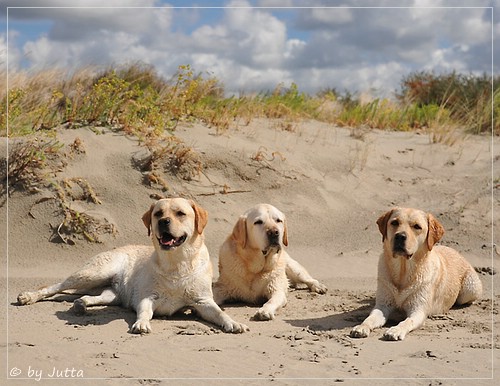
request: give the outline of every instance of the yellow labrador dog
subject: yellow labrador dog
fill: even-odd
[[[407,208],[395,208],[379,218],[377,223],[383,236],[383,252],[380,258],[378,268],[378,281],[375,307],[361,325],[354,327],[351,332],[351,337],[366,338],[373,329],[383,326],[392,312],[396,310],[405,311],[407,318],[395,326],[388,329],[383,336],[387,340],[403,340],[409,332],[422,326],[426,318],[431,315],[445,313],[455,304],[460,305],[471,303],[482,295],[482,283],[472,266],[456,251],[448,247],[435,245],[445,233],[443,227],[432,215],[419,210]]]
[[[222,327],[225,332],[239,333],[248,330],[247,326],[234,321],[213,301],[212,286],[212,267],[204,240],[203,231],[208,219],[207,212],[193,202],[182,198],[159,199],[142,217],[144,223],[153,242],[153,247],[131,245],[98,254],[79,270],[62,282],[31,292],[23,292],[17,297],[20,305],[30,304],[64,291],[75,290],[79,293],[91,293],[93,289],[103,290],[99,296],[87,295],[75,300],[74,308],[77,313],[85,313],[87,307],[98,305],[120,305],[136,310],[137,318],[130,331],[134,333],[147,333],[151,331],[150,321],[154,315],[171,315],[185,307],[191,306],[206,320]]]
[[[214,287],[214,298],[218,305],[228,300],[255,303],[266,301],[253,317],[256,320],[270,320],[274,318],[277,310],[286,305],[289,280],[294,284],[302,283],[307,285],[311,291],[322,294],[326,293],[327,287],[311,277],[304,267],[290,257],[284,249],[288,244],[287,228],[285,215],[272,205],[266,204],[259,204],[249,210],[239,218],[231,234],[221,247],[219,255],[219,268],[220,276]]]

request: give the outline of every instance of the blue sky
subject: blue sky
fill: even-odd
[[[0,0],[0,51],[5,55],[9,41],[8,58],[10,70],[35,70],[51,67],[73,69],[85,66],[117,64],[140,61],[154,65],[160,74],[170,78],[180,64],[189,64],[198,72],[207,72],[216,76],[224,83],[227,92],[232,94],[257,92],[272,89],[279,83],[297,83],[300,90],[312,93],[328,88],[372,93],[378,96],[389,96],[398,86],[403,77],[414,71],[480,73],[492,71],[492,56],[498,57],[498,42],[492,53],[492,40],[500,41],[499,0],[379,0],[312,1],[284,0],[170,1],[156,0]],[[494,73],[498,73],[499,67],[495,64]],[[60,8],[70,6],[81,8]]]

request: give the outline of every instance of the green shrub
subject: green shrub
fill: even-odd
[[[281,83],[271,92],[265,92],[252,96],[226,97],[223,84],[215,77],[197,73],[188,65],[180,65],[176,74],[167,80],[157,74],[152,66],[140,63],[134,63],[103,70],[85,68],[69,75],[55,70],[13,75],[10,90],[1,95],[3,103],[0,107],[0,135],[6,135],[7,113],[9,117],[9,132],[11,136],[25,135],[40,130],[47,130],[62,124],[75,125],[102,125],[136,135],[140,138],[174,131],[178,122],[184,120],[200,120],[215,128],[218,134],[228,130],[232,124],[248,124],[253,118],[264,117],[281,120],[284,129],[295,127],[303,119],[317,119],[344,126],[399,130],[425,129],[439,125],[479,134],[491,131],[493,115],[495,122],[494,132],[500,135],[500,116],[499,77],[466,75],[455,73],[438,75],[428,72],[416,72],[404,77],[396,100],[378,99],[363,104],[354,92],[339,93],[335,88],[326,88],[315,96],[300,91],[298,85],[293,83],[288,87]],[[492,102],[492,80],[494,93]]]
[[[431,72],[413,72],[401,80],[401,92],[396,96],[404,103],[414,103],[420,107],[429,106],[440,106],[446,109],[451,117],[458,125],[463,126],[472,133],[490,132],[492,128],[491,107],[493,95],[494,111],[493,116],[495,121],[498,122],[498,101],[497,96],[500,83],[500,76],[492,78],[486,74],[479,76],[471,74],[467,75],[454,72],[437,75]],[[495,133],[500,134],[500,126],[496,122]]]

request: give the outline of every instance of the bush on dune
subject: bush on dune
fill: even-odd
[[[301,92],[294,82],[288,87],[281,83],[271,91],[249,96],[225,96],[224,84],[215,77],[194,72],[190,65],[181,65],[170,79],[162,78],[152,66],[140,62],[104,69],[84,68],[69,74],[61,70],[47,70],[34,73],[9,74],[9,91],[3,91],[0,115],[0,135],[5,136],[8,116],[9,136],[18,136],[53,128],[65,124],[70,126],[81,125],[107,126],[142,138],[174,131],[178,121],[199,120],[213,127],[220,133],[227,131],[231,125],[247,124],[254,118],[263,117],[292,122],[315,119],[342,126],[363,126],[385,130],[412,130],[446,126],[475,134],[492,131],[492,116],[495,120],[494,134],[500,134],[500,125],[497,119],[500,113],[499,77],[467,75],[454,73],[438,75],[428,72],[415,72],[403,78],[395,100],[380,99],[364,102],[352,92],[338,93],[335,88],[326,89],[314,96]]]

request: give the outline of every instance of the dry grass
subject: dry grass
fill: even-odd
[[[115,234],[116,230],[115,226],[105,219],[100,219],[72,207],[72,203],[79,201],[100,205],[101,202],[90,183],[85,179],[78,177],[58,179],[58,175],[67,164],[67,160],[76,152],[82,152],[83,143],[77,139],[65,151],[64,146],[52,137],[46,135],[24,137],[13,142],[9,150],[6,174],[2,181],[2,195],[12,194],[16,190],[31,193],[50,192],[54,195],[50,199],[55,199],[64,219],[55,231],[62,241],[69,244],[73,244],[72,236],[83,236],[87,241],[98,242],[103,234]],[[40,198],[36,203],[47,200],[47,196]]]
[[[58,168],[62,166],[60,159],[60,151],[63,145],[53,138],[41,137],[31,137],[17,141],[11,146],[8,157],[8,163],[7,173],[2,181],[6,184],[8,179],[10,189],[23,189],[32,192],[37,192],[42,187],[47,186],[47,176],[55,172]]]
[[[63,178],[61,185],[65,192],[65,195],[71,197],[72,200],[89,201],[95,204],[101,204],[101,202],[98,198],[94,190],[87,180],[79,177],[75,177],[71,178]]]
[[[446,127],[455,130],[466,130],[473,133],[488,131],[492,127],[491,116],[500,114],[499,80],[494,78],[493,112],[491,104],[491,82],[486,76],[465,76],[457,74],[438,75],[423,73],[411,74],[401,81],[402,91],[398,101],[377,98],[366,102],[349,91],[342,94],[331,88],[314,96],[301,92],[294,82],[288,87],[280,82],[272,92],[248,96],[225,98],[223,84],[216,78],[197,73],[188,65],[180,65],[177,73],[170,79],[161,78],[152,66],[141,63],[102,69],[89,67],[80,69],[70,74],[60,70],[46,70],[33,73],[23,72],[10,74],[8,94],[4,84],[6,76],[0,76],[0,95],[5,102],[0,109],[0,135],[6,135],[7,112],[9,116],[9,135],[16,136],[52,128],[66,122],[69,126],[93,124],[108,126],[140,137],[151,131],[159,135],[166,131],[173,131],[180,120],[200,120],[216,129],[218,135],[226,132],[232,127],[247,124],[256,117],[277,118],[285,130],[294,131],[301,120],[316,119],[347,127],[365,126],[371,128],[398,130],[427,129],[447,115]],[[497,118],[494,132],[500,132]]]
[[[150,137],[144,142],[144,146],[149,150],[150,155],[145,161],[142,166],[142,171],[148,171],[153,173],[152,178],[159,178],[157,172],[165,171],[184,179],[189,180],[200,176],[203,166],[200,156],[193,148],[188,146],[180,139],[172,135],[164,135],[162,136],[154,136]]]
[[[71,206],[71,202],[78,201],[85,201],[89,200],[95,204],[101,204],[95,193],[89,183],[85,179],[79,178],[73,178],[69,179],[64,179],[61,184],[55,183],[54,186],[57,201],[63,213],[64,219],[55,230],[62,241],[67,244],[74,244],[74,237],[81,236],[88,241],[93,242],[100,242],[103,234],[115,235],[117,231],[116,226],[104,218],[100,219],[75,209]],[[80,188],[81,192],[75,191],[74,183]]]

